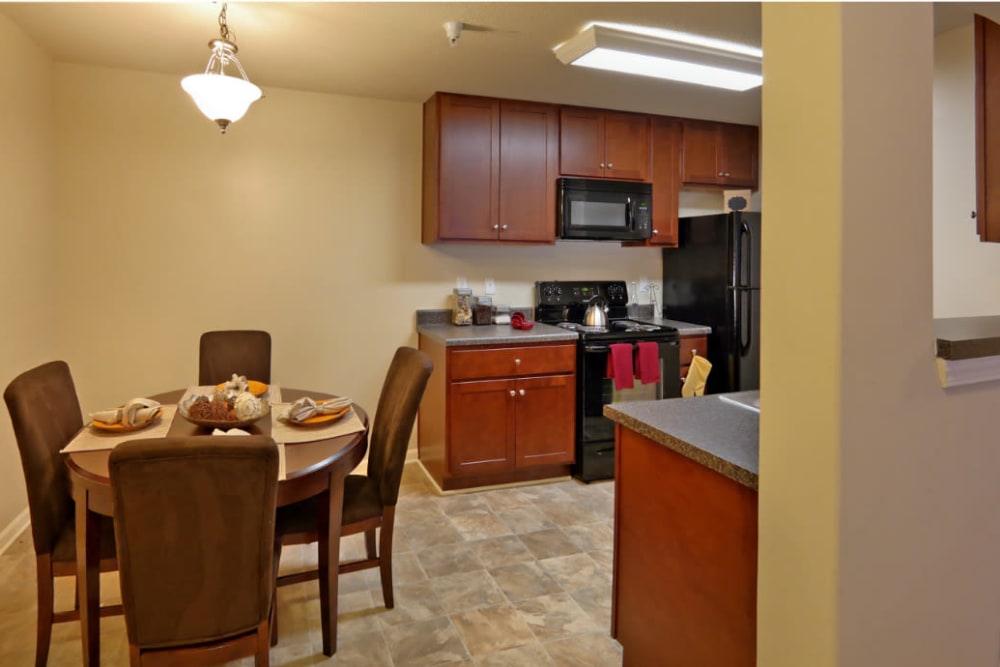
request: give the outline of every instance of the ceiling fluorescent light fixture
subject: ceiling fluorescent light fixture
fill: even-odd
[[[760,50],[683,33],[611,24],[592,23],[577,35],[554,49],[555,54],[560,61],[566,64],[654,77],[739,91],[748,90],[762,85],[761,64],[762,54]]]
[[[225,134],[229,124],[238,120],[244,116],[250,105],[262,96],[261,89],[249,81],[244,69],[236,56],[238,49],[236,43],[231,40],[226,18],[227,4],[223,3],[219,17],[220,37],[209,41],[211,54],[204,73],[187,76],[181,82],[182,87],[193,99],[203,114],[218,124],[222,133]],[[240,76],[228,76],[225,72],[226,65],[234,65]]]

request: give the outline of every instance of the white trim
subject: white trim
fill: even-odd
[[[0,555],[4,554],[30,524],[30,519],[29,510],[26,506],[23,511],[16,516],[13,521],[0,531]]]

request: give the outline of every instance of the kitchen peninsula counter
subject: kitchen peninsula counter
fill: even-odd
[[[474,345],[517,344],[564,341],[576,341],[578,337],[577,333],[561,328],[536,322],[530,330],[515,329],[509,325],[483,325],[457,326],[450,324],[419,325],[417,329],[419,334],[437,341],[448,347]]]
[[[1000,316],[983,316],[981,317],[968,317],[935,319],[934,326],[937,369],[941,386],[948,387],[1000,380]]]
[[[614,568],[611,633],[623,646],[623,667],[654,665],[725,665],[729,667],[754,667],[756,658],[758,423],[758,392],[741,392],[733,394],[613,404],[604,407],[604,414],[616,423],[615,480]]]

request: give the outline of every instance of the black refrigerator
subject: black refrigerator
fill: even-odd
[[[761,222],[759,213],[732,212],[732,213],[683,218],[679,219],[679,247],[663,249],[663,317],[711,327],[706,355],[713,365],[706,384],[706,394],[759,389],[760,311],[760,256]]]

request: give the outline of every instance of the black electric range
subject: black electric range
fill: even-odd
[[[573,475],[585,481],[614,478],[614,424],[603,415],[603,406],[610,403],[640,400],[655,400],[680,396],[679,361],[679,335],[676,328],[628,319],[628,294],[625,281],[536,281],[535,320],[578,332],[577,359],[576,426],[576,452]],[[656,343],[659,380],[642,382],[637,375],[628,387],[623,387],[609,376],[609,356],[613,344],[633,343],[633,355],[637,354],[639,343]],[[608,325],[604,327],[585,326],[583,322],[590,300],[598,296],[603,297],[608,306]]]

